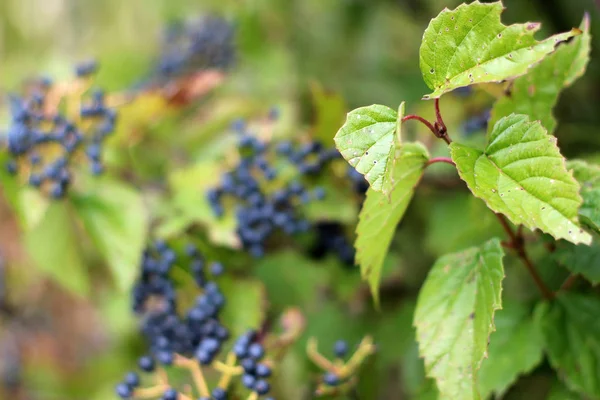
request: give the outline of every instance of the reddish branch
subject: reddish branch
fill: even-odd
[[[433,124],[422,117],[417,115],[407,115],[402,118],[402,122],[409,120],[417,120],[424,124],[435,136],[444,140],[448,145],[452,142],[448,135],[447,129],[440,112],[439,103],[439,99],[435,99],[435,106],[436,120]]]
[[[547,287],[541,278],[526,251],[524,238],[521,229],[518,229],[517,233],[513,232],[507,221],[505,216],[497,213],[496,215],[503,228],[510,238],[510,242],[506,243],[502,243],[507,247],[513,249],[521,260],[532,277],[535,283],[544,297],[549,300],[554,298],[555,294]]]
[[[446,163],[451,165],[456,166],[456,165],[452,159],[447,157],[436,157],[429,159],[425,166],[428,166],[435,163]]]

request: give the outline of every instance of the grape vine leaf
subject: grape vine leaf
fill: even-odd
[[[472,247],[461,252],[448,254],[438,259],[429,273],[419,294],[414,318],[421,357],[424,357],[427,375],[435,379],[440,393],[440,399],[453,399],[472,400],[481,398],[478,389],[478,371],[487,353],[489,335],[495,330],[494,321],[494,312],[501,308],[501,295],[504,270],[502,259],[504,254],[499,239],[495,238],[478,247]]]
[[[551,111],[556,104],[561,90],[569,86],[576,80],[583,75],[590,59],[591,39],[589,32],[590,20],[586,13],[580,27],[583,33],[570,42],[559,46],[555,51],[535,66],[525,75],[515,79],[510,89],[510,94],[499,99],[492,108],[489,126],[493,126],[500,118],[514,113],[527,115],[533,120],[540,120],[541,124],[551,133],[554,131],[557,123]]]
[[[24,241],[29,254],[38,267],[66,289],[80,296],[85,297],[89,294],[90,285],[87,269],[82,257],[77,230],[73,223],[73,216],[69,207],[69,203],[65,201],[55,201],[50,204],[40,222],[33,228],[25,233]]]
[[[461,179],[465,181],[473,194],[486,202],[487,206],[495,212],[504,214],[516,225],[522,224],[531,229],[540,229],[558,239],[565,239],[573,243],[591,243],[591,236],[578,226],[577,213],[582,201],[579,191],[579,184],[567,170],[565,161],[556,144],[556,138],[548,134],[538,121],[530,122],[528,116],[511,114],[497,122],[489,135],[489,142],[483,152],[474,148],[456,143],[450,145],[451,156],[457,167]]]
[[[398,223],[402,218],[412,198],[415,188],[423,174],[424,169],[429,156],[426,148],[419,143],[406,143],[399,149],[392,166],[391,181],[391,190],[389,195],[376,191],[372,186],[368,190],[359,217],[359,222],[356,230],[357,238],[355,242],[356,254],[356,262],[360,267],[363,278],[369,282],[376,303],[378,303],[378,288],[384,259]]]
[[[598,233],[600,233],[600,166],[586,163],[580,160],[572,160],[567,163],[567,167],[573,170],[573,175],[581,185],[581,195],[583,199],[583,203],[579,210],[579,217],[581,222]]]
[[[558,371],[558,375],[570,389],[597,399],[600,392],[600,320],[598,316],[600,308],[600,299],[591,295],[565,292],[559,294],[553,303],[541,303],[536,310],[536,317],[543,333],[546,351],[551,364]]]
[[[396,147],[400,146],[401,122],[404,115],[404,102],[402,102],[397,112],[385,106],[379,105],[374,105],[358,108],[348,113],[346,121],[336,134],[334,140],[337,148],[345,159],[360,173],[364,175],[370,185],[374,190],[389,193],[390,187],[390,171],[392,167],[394,151]]]
[[[584,245],[575,245],[571,243],[559,242],[556,249],[551,255],[559,264],[575,274],[580,274],[595,285],[600,283],[600,240],[598,235],[594,235],[594,240],[590,246]]]
[[[543,342],[540,329],[530,314],[530,310],[525,304],[514,302],[503,302],[503,309],[496,314],[494,321],[497,330],[491,335],[488,353],[488,359],[483,361],[479,374],[479,387],[482,397],[486,398],[494,392],[496,398],[500,398],[518,378],[522,374],[530,372],[543,360]]]
[[[93,188],[83,193],[73,193],[71,197],[72,203],[77,214],[83,223],[84,228],[110,268],[117,286],[123,290],[129,290],[137,276],[139,263],[145,244],[148,225],[148,217],[144,203],[140,193],[131,188],[121,184],[103,179],[95,182]]]
[[[420,50],[420,67],[425,83],[434,91],[423,99],[438,98],[442,95],[457,88],[484,82],[497,82],[518,77],[526,73],[530,67],[537,63],[554,50],[556,45],[580,33],[579,29],[555,35],[538,42],[533,35],[540,27],[539,23],[516,24],[508,26],[502,24],[500,17],[504,6],[499,2],[485,4],[476,1],[470,4],[462,4],[454,10],[445,9],[431,21],[424,33]]]

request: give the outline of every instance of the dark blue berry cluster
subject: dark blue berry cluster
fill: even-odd
[[[158,64],[158,76],[168,79],[207,69],[227,69],[235,62],[234,28],[231,23],[217,17],[205,17],[197,20],[175,23],[168,27],[165,33],[163,48]]]
[[[143,316],[142,331],[150,345],[150,355],[140,358],[139,365],[142,370],[151,371],[154,364],[153,359],[164,365],[172,365],[174,353],[196,358],[200,364],[206,365],[211,363],[219,351],[223,342],[229,338],[229,330],[220,323],[219,314],[225,303],[225,298],[216,283],[207,277],[205,261],[194,246],[187,247],[185,256],[179,256],[165,241],[158,241],[144,252],[141,267],[141,275],[133,290],[133,310]],[[194,305],[183,315],[179,314],[175,283],[170,277],[170,272],[176,264],[180,267],[188,266],[197,286],[203,291],[197,297]],[[210,268],[211,275],[223,273],[223,266],[217,262]]]
[[[273,153],[272,147],[248,132],[242,120],[234,123],[234,128],[239,134],[238,148],[241,156],[239,163],[231,170],[222,176],[220,185],[207,192],[207,199],[215,215],[222,216],[225,211],[224,203],[228,198],[233,199],[237,224],[237,232],[243,247],[256,257],[261,257],[264,253],[266,242],[275,232],[282,232],[288,235],[309,231],[311,225],[309,221],[300,217],[297,206],[315,200],[321,200],[327,195],[321,186],[309,191],[300,180],[301,175],[314,175],[320,172],[327,163],[340,156],[336,150],[326,149],[317,141],[295,148],[291,142],[280,142]],[[294,165],[300,174],[290,181],[273,183],[278,175],[277,166],[282,155]]]
[[[332,253],[337,256],[340,261],[346,266],[352,267],[354,264],[355,251],[353,246],[345,234],[343,225],[335,222],[319,222],[314,225],[315,239],[310,254],[314,259],[320,259]]]
[[[240,363],[244,371],[241,379],[243,386],[261,396],[267,394],[270,390],[270,385],[267,380],[272,374],[271,368],[265,363],[260,361],[264,358],[265,352],[263,347],[257,340],[257,333],[254,331],[249,331],[238,338],[234,345],[233,351]]]
[[[117,116],[115,110],[107,107],[104,93],[99,90],[93,91],[91,95],[77,101],[81,103],[78,116],[70,116],[61,112],[58,106],[62,95],[54,90],[52,82],[46,79],[40,79],[28,84],[23,96],[11,95],[10,100],[12,118],[4,139],[7,150],[11,158],[6,167],[11,174],[22,172],[28,176],[28,181],[31,186],[39,188],[54,198],[63,197],[72,181],[71,165],[80,149],[84,148],[93,174],[98,175],[104,171],[101,157],[103,140],[114,131]],[[89,62],[77,67],[76,75],[84,78],[96,70],[97,64]]]

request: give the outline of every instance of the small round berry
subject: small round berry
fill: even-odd
[[[250,358],[246,358],[241,361],[241,365],[244,370],[247,374],[254,374],[256,366],[256,362],[252,359]]]
[[[331,372],[327,372],[323,377],[323,381],[326,385],[331,386],[337,386],[340,382],[340,381],[339,377],[335,374]]]
[[[124,381],[131,389],[136,388],[140,383],[139,375],[135,372],[132,371],[127,374]]]
[[[166,351],[162,351],[157,354],[157,358],[158,362],[164,365],[168,366],[172,364],[173,362],[173,353]]]
[[[259,360],[263,358],[264,354],[264,350],[263,346],[258,343],[254,343],[249,346],[248,351],[249,357],[250,357],[255,360]]]
[[[341,358],[345,357],[347,355],[348,349],[348,345],[346,341],[342,340],[339,340],[335,342],[334,347],[334,353],[336,357]]]
[[[170,388],[166,390],[163,395],[162,400],[177,400],[178,396],[178,394],[176,390],[172,388]]]
[[[195,353],[196,358],[201,365],[209,365],[212,361],[214,357],[214,355],[205,349],[201,348]]]
[[[212,263],[210,268],[212,276],[219,276],[223,274],[225,269],[224,268],[223,264],[219,262],[216,262]]]
[[[267,394],[270,390],[270,384],[266,381],[261,379],[256,382],[254,386],[254,390],[257,394],[262,395],[263,395]]]
[[[215,388],[212,392],[212,397],[216,400],[226,400],[227,398],[227,391],[221,388]]]
[[[243,385],[247,388],[253,390],[256,382],[256,377],[250,374],[244,374],[241,380]]]
[[[138,361],[138,365],[140,369],[146,372],[151,372],[153,371],[155,367],[154,360],[149,356],[142,356]]]
[[[119,397],[123,399],[130,399],[133,394],[132,388],[128,385],[125,383],[119,383],[116,388],[116,392]]]
[[[272,372],[270,367],[265,364],[258,364],[256,367],[255,372],[256,376],[263,378],[266,378],[270,376]]]

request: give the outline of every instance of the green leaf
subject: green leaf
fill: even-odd
[[[66,289],[83,297],[89,293],[89,284],[86,266],[83,261],[78,244],[80,240],[73,224],[73,216],[68,208],[69,204],[64,201],[58,201],[50,204],[41,221],[31,230],[25,233],[24,241],[30,256],[38,267]]]
[[[426,148],[419,143],[406,143],[401,148],[392,168],[391,181],[391,192],[389,196],[376,191],[373,187],[369,188],[359,216],[359,222],[356,230],[357,238],[355,243],[357,264],[360,265],[362,277],[369,282],[376,303],[378,299],[378,290],[383,262],[397,225],[402,218],[414,193],[414,189],[423,174],[424,169],[429,156]]]
[[[468,400],[481,398],[478,392],[477,377],[482,361],[486,356],[489,336],[494,330],[494,311],[501,308],[501,284],[505,273],[502,262],[503,252],[499,239],[492,239],[481,246],[470,248],[462,252],[450,254],[442,257],[434,264],[419,294],[414,318],[421,357],[425,358],[426,374],[435,379],[440,393],[440,399],[455,399]]]
[[[118,183],[105,180],[99,180],[94,183],[93,189],[84,193],[75,193],[71,195],[73,205],[85,228],[96,247],[110,267],[114,279],[120,289],[125,290],[130,289],[137,275],[140,260],[145,243],[148,220],[147,212],[141,195],[133,189]]]
[[[237,337],[250,329],[260,329],[264,321],[265,317],[266,301],[264,285],[258,279],[237,279],[225,277],[218,282],[220,288],[227,299],[227,303],[223,311],[222,317],[224,325],[229,328],[232,337]]]
[[[531,229],[540,229],[558,239],[565,239],[574,243],[591,243],[591,236],[578,226],[577,213],[582,201],[579,191],[579,184],[567,170],[565,162],[556,144],[556,138],[548,134],[539,122],[530,122],[527,116],[513,114],[498,121],[489,136],[489,142],[484,152],[473,148],[455,143],[450,144],[451,156],[456,164],[460,176],[467,184],[472,193],[486,202],[487,206],[495,212],[504,214],[516,225],[522,224]]]
[[[543,333],[547,353],[551,364],[558,372],[559,377],[563,380],[570,389],[597,399],[600,392],[600,318],[600,299],[591,295],[587,295],[571,293],[562,293],[551,303],[542,303],[536,312]]]
[[[531,316],[529,309],[524,304],[512,302],[505,302],[502,309],[496,314],[494,322],[496,326],[496,332],[491,335],[488,353],[488,359],[483,361],[479,374],[479,388],[483,398],[493,393],[499,399],[521,375],[530,372],[543,360],[543,344],[541,332]]]
[[[359,173],[363,174],[374,190],[388,192],[390,181],[390,171],[393,163],[394,149],[400,145],[400,122],[404,115],[404,102],[400,105],[398,113],[387,107],[380,105],[373,105],[356,109],[348,113],[346,121],[335,136],[334,140],[337,148],[343,156]]]
[[[557,250],[551,254],[557,262],[566,268],[571,272],[575,274],[580,274],[595,285],[600,282],[600,240],[596,234],[591,246],[583,245],[576,245],[569,243],[558,243]]]
[[[573,175],[581,185],[581,195],[583,198],[583,203],[579,209],[579,220],[585,225],[599,233],[600,233],[600,166],[589,164],[580,160],[572,160],[567,163],[567,167],[573,170]]]
[[[534,33],[539,30],[540,23],[529,23],[506,26],[501,23],[500,17],[504,6],[499,2],[484,4],[477,1],[470,4],[462,4],[454,10],[445,9],[431,21],[423,36],[420,52],[420,67],[426,85],[434,91],[423,99],[436,98],[457,88],[479,83],[501,81],[515,78],[526,73],[531,66],[537,63],[554,50],[556,44],[580,33],[578,29],[552,36],[539,42],[534,37]]]
[[[558,47],[556,51],[548,56],[525,75],[518,78],[514,81],[510,89],[510,95],[503,97],[497,101],[492,109],[489,126],[493,126],[500,118],[514,113],[527,115],[533,120],[539,120],[544,127],[551,133],[555,130],[556,124],[552,111],[557,102],[561,90],[569,86],[577,79],[583,75],[589,60],[591,37],[589,33],[589,17],[587,13],[581,25],[582,34],[570,42]]]
[[[559,381],[555,381],[548,395],[547,400],[584,400],[581,396],[575,393],[570,390]]]

